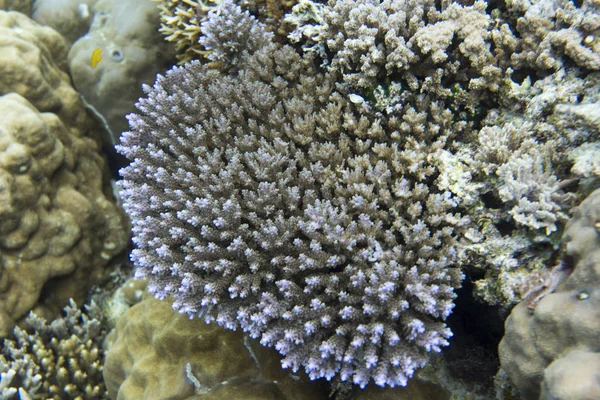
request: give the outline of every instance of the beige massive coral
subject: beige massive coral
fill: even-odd
[[[562,400],[581,399],[596,399],[600,397],[600,386],[598,379],[600,372],[598,341],[600,331],[600,189],[596,189],[576,210],[573,218],[566,227],[563,237],[564,260],[561,265],[541,278],[539,285],[532,288],[528,297],[514,309],[506,322],[506,333],[499,346],[499,354],[502,367],[520,391],[523,399],[558,399]]]
[[[8,335],[16,321],[33,309],[41,316],[52,317],[71,297],[80,303],[91,285],[99,282],[112,260],[126,247],[128,240],[127,222],[113,195],[106,162],[100,151],[101,143],[95,121],[88,114],[77,92],[73,89],[63,64],[68,50],[64,39],[52,29],[40,26],[22,14],[14,12],[0,12],[0,121],[0,266],[0,335]]]
[[[310,383],[299,375],[293,375],[279,367],[279,356],[274,350],[261,347],[256,340],[251,340],[240,331],[232,332],[213,324],[209,325],[197,319],[193,320],[172,310],[170,301],[158,301],[147,295],[145,300],[135,305],[122,317],[108,338],[109,349],[104,367],[104,376],[110,397],[114,399],[127,400],[154,399],[158,398],[175,400],[212,399],[283,400],[287,399],[308,400],[327,399],[325,387],[319,382]]]

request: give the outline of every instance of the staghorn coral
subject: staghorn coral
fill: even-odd
[[[518,151],[509,158],[506,163],[502,164],[497,171],[501,184],[498,191],[501,199],[504,203],[514,204],[509,212],[517,223],[536,230],[541,228],[545,229],[547,235],[557,230],[556,222],[560,218],[566,219],[565,215],[561,212],[560,201],[561,192],[560,183],[553,173],[551,164],[552,146],[541,147],[534,141],[526,141],[520,146]]]
[[[486,276],[475,284],[485,301],[507,305],[518,301],[518,289],[531,273],[550,265],[566,208],[573,199],[565,190],[570,165],[566,154],[548,151],[593,137],[587,130],[593,118],[584,119],[572,138],[565,134],[568,128],[554,119],[559,110],[578,106],[580,92],[591,102],[595,96],[577,66],[567,72],[559,62],[541,80],[534,69],[524,78],[509,55],[520,45],[511,25],[479,1],[471,6],[443,3],[346,0],[325,5],[301,3],[292,18],[299,27],[292,36],[302,42],[303,57],[287,46],[269,45],[253,19],[241,17],[241,9],[227,4],[211,15],[210,34],[217,49],[221,36],[232,42],[223,69],[193,63],[160,76],[137,105],[140,113],[129,117],[132,132],[124,132],[119,150],[133,163],[122,171],[125,206],[133,221],[136,250],[131,254],[139,276],[150,278],[150,290],[158,299],[173,295],[178,311],[233,329],[240,327],[284,355],[283,365],[297,370],[302,365],[312,378],[338,378],[363,386],[372,380],[380,386],[405,385],[411,375],[428,361],[428,352],[441,350],[451,333],[442,322],[452,310],[453,290],[460,284],[462,262],[484,269]],[[260,44],[251,46],[238,32],[255,32]],[[545,100],[560,104],[555,114],[543,104]],[[576,76],[563,87],[559,83],[563,74]],[[552,55],[565,59],[569,56],[557,50]],[[445,34],[454,38],[449,42],[437,39]],[[551,80],[557,87],[543,87]]]
[[[230,1],[225,0],[217,9],[209,12],[206,20],[200,26],[202,34],[198,42],[209,52],[205,57],[223,69],[240,68],[240,57],[246,52],[252,53],[272,42],[273,35],[254,23],[254,18],[250,16],[248,11],[242,12],[241,8]],[[226,20],[220,17],[221,13],[229,16]]]
[[[267,30],[274,33],[278,41],[283,41],[292,28],[285,20],[285,15],[297,4],[298,0],[243,0],[239,3],[243,8],[248,10],[262,22],[265,24]]]
[[[72,300],[64,309],[64,316],[55,320],[48,324],[46,320],[32,313],[25,319],[26,328],[15,327],[14,332],[15,339],[5,339],[0,356],[0,370],[2,378],[0,383],[3,399],[63,399],[86,400],[109,399],[102,379],[103,357],[102,343],[107,332],[102,325],[103,317],[99,307],[93,302],[85,306],[85,312],[81,311]]]
[[[463,277],[459,267],[463,255],[459,240],[472,223],[461,212],[461,198],[434,183],[441,172],[434,160],[453,138],[469,128],[468,123],[454,121],[452,112],[425,98],[414,102],[402,118],[385,118],[336,88],[337,74],[316,71],[311,56],[299,57],[291,47],[271,44],[251,54],[240,54],[242,69],[233,76],[194,62],[171,70],[151,87],[145,87],[147,96],[136,104],[141,113],[128,116],[132,131],[124,133],[118,150],[133,162],[121,171],[124,206],[132,219],[135,248],[131,257],[137,267],[136,277],[149,277],[149,291],[159,298],[174,297],[174,308],[193,317],[201,317],[230,329],[238,327],[285,355],[282,365],[296,370],[302,365],[312,379],[338,376],[363,387],[371,380],[381,386],[405,385],[416,369],[426,364],[429,352],[439,352],[452,334],[442,321],[451,313],[455,289]]]
[[[293,40],[298,41],[306,48],[316,52],[323,57],[326,65],[341,73],[348,90],[359,90],[363,96],[370,96],[372,90],[388,90],[380,84],[388,80],[402,86],[404,91],[430,93],[455,105],[473,110],[483,91],[497,91],[504,72],[504,52],[498,51],[496,55],[491,49],[492,45],[501,48],[507,47],[500,42],[496,43],[490,29],[491,18],[486,12],[487,3],[476,1],[473,6],[463,6],[457,3],[449,3],[440,11],[433,0],[388,1],[368,0],[329,1],[326,6],[304,1],[295,7],[288,20],[298,27],[289,37]]]
[[[512,65],[514,69],[533,68],[543,70],[556,70],[571,62],[584,69],[596,71],[600,70],[600,43],[598,37],[600,33],[600,3],[595,0],[584,0],[579,3],[566,0],[542,0],[534,2],[521,0],[510,0],[505,2],[506,9],[501,19],[507,21],[519,38],[511,56]],[[503,30],[507,37],[517,38],[508,30]]]
[[[469,6],[454,2],[438,4],[432,1],[407,1],[345,0],[323,4],[302,0],[287,19],[298,27],[289,37],[300,43],[304,51],[313,52],[324,68],[342,75],[337,86],[348,93],[354,101],[387,115],[400,115],[406,118],[423,101],[436,102],[440,108],[451,110],[454,121],[467,125],[458,133],[447,136],[451,143],[432,160],[440,172],[435,184],[458,195],[481,232],[468,235],[473,242],[468,248],[472,264],[484,270],[487,276],[476,284],[478,294],[487,302],[508,305],[519,301],[518,289],[531,271],[544,268],[558,247],[559,234],[552,236],[565,222],[565,213],[575,198],[564,190],[572,180],[568,173],[571,161],[566,158],[569,147],[594,138],[593,117],[585,117],[593,107],[596,78],[576,68],[563,69],[563,65],[572,65],[568,48],[555,45],[547,55],[556,59],[549,70],[541,71],[539,64],[523,62],[528,47],[527,25],[520,18],[528,7],[512,8],[513,14],[507,13],[505,4],[496,4],[501,8],[490,10],[486,2],[476,2]],[[594,4],[576,9],[561,1],[556,4],[556,14],[572,13],[574,17],[567,22],[555,24],[548,22],[544,27],[559,36],[570,26],[574,29],[588,19],[592,25],[595,17],[589,13]],[[581,157],[577,171],[593,171],[591,163]],[[527,38],[519,38],[521,31]],[[560,118],[569,112],[569,118]]]
[[[198,42],[201,35],[200,24],[206,20],[208,12],[218,6],[219,2],[208,1],[180,0],[152,0],[158,3],[158,7],[160,11],[161,26],[159,30],[165,37],[167,41],[175,43],[176,56],[179,64],[183,64],[192,60],[205,57],[209,52]]]

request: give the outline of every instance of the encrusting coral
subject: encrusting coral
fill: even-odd
[[[328,398],[326,389],[322,382],[309,382],[306,376],[292,375],[280,368],[277,351],[264,348],[241,332],[232,332],[213,324],[207,324],[197,319],[191,320],[185,315],[180,315],[171,308],[171,300],[159,301],[146,294],[143,300],[129,309],[120,319],[116,327],[107,338],[108,349],[103,373],[110,397],[121,400],[165,399],[178,400],[194,399],[219,400],[228,398],[250,400],[324,400]]]
[[[82,400],[100,400],[109,398],[105,389],[102,376],[104,357],[102,343],[107,333],[103,323],[103,318],[100,308],[93,302],[85,306],[85,311],[80,310],[72,300],[64,309],[64,315],[50,323],[32,313],[25,320],[26,328],[15,327],[14,332],[14,339],[5,339],[0,354],[0,392],[2,399],[39,400],[65,399]]]

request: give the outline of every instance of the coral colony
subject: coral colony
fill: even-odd
[[[371,381],[381,386],[404,386],[417,369],[426,365],[431,352],[439,352],[453,334],[443,321],[452,313],[454,292],[464,278],[460,267],[475,253],[487,258],[492,238],[480,221],[489,213],[481,197],[494,197],[516,231],[545,238],[566,218],[562,210],[569,197],[563,191],[562,177],[555,174],[553,164],[562,161],[551,149],[579,143],[577,138],[566,138],[525,120],[509,123],[503,113],[488,111],[502,107],[502,96],[519,105],[510,95],[526,87],[528,77],[519,84],[510,79],[514,71],[539,70],[560,71],[566,56],[581,68],[598,69],[600,56],[572,36],[585,34],[582,19],[595,13],[591,2],[580,9],[559,0],[563,16],[550,25],[540,22],[551,9],[513,2],[508,8],[522,19],[506,20],[489,12],[483,0],[468,7],[455,3],[439,7],[434,0],[385,1],[343,0],[322,4],[300,1],[287,21],[297,27],[290,36],[299,46],[277,44],[261,23],[228,0],[209,13],[200,28],[210,64],[195,61],[169,71],[146,90],[117,149],[132,162],[121,171],[124,206],[132,220],[135,249],[132,254],[137,276],[150,278],[149,290],[158,298],[173,296],[176,310],[231,329],[240,328],[285,356],[282,365],[295,371],[303,367],[312,379],[337,377],[363,387]],[[549,31],[538,41],[536,23]],[[537,111],[528,109],[523,118]]]

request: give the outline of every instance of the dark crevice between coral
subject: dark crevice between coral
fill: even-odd
[[[499,221],[494,223],[494,225],[498,231],[503,237],[512,236],[513,232],[515,231],[516,227],[512,221]]]
[[[481,199],[483,202],[485,207],[489,209],[501,209],[503,206],[503,204],[499,197],[495,195],[494,191],[489,191],[481,195]]]
[[[494,9],[498,9],[504,11],[506,11],[506,4],[504,0],[488,0],[487,3],[486,12],[487,14],[491,14]]]
[[[519,69],[515,69],[511,75],[511,80],[517,84],[522,85],[524,81],[528,78],[530,79],[532,85],[540,78],[535,70],[528,68],[523,68]]]
[[[497,347],[504,333],[504,320],[500,307],[487,305],[476,300],[473,295],[473,282],[467,278],[461,288],[456,291],[457,297],[454,310],[446,322],[455,335],[450,339],[450,346],[444,350],[443,356],[451,376],[463,384],[472,392],[487,398],[493,398],[494,377],[499,367],[499,362],[497,354]]]
[[[102,145],[102,152],[106,157],[107,162],[109,170],[110,176],[112,180],[117,181],[121,179],[119,172],[121,169],[129,165],[129,162],[126,157],[117,152],[113,146],[107,145]]]
[[[578,8],[582,8],[581,7],[583,4],[583,0],[572,0],[573,4]]]

